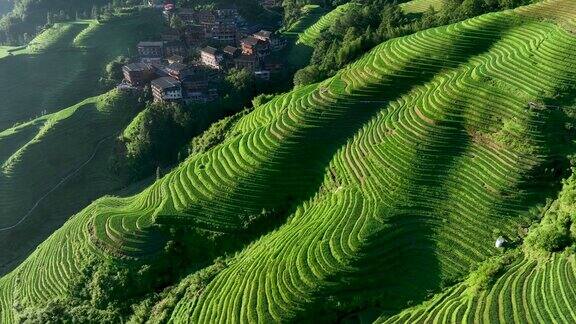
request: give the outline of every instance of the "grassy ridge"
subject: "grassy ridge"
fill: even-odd
[[[164,314],[174,322],[237,321],[292,321],[322,314],[335,314],[335,309],[348,312],[371,305],[400,311],[410,301],[420,301],[451,279],[466,274],[470,266],[495,254],[492,237],[494,228],[511,235],[523,220],[521,214],[548,194],[556,180],[543,171],[552,161],[562,158],[571,145],[566,130],[558,126],[569,120],[561,111],[530,109],[528,101],[574,100],[573,94],[558,91],[567,83],[576,81],[576,67],[568,59],[573,53],[576,38],[557,25],[520,10],[491,14],[386,42],[332,78],[279,96],[238,120],[223,143],[202,154],[195,155],[141,193],[129,198],[103,197],[76,215],[37,249],[18,269],[0,280],[2,316],[5,323],[15,320],[13,305],[25,302],[30,306],[66,294],[67,284],[93,259],[146,262],[161,253],[165,239],[157,224],[198,228],[204,232],[191,243],[204,250],[214,249],[212,237],[237,237],[250,228],[263,236],[238,252],[204,285],[190,285]],[[284,211],[275,215],[283,225],[270,232],[256,227],[261,217],[269,217],[271,210]],[[568,0],[553,0],[561,15],[572,6]],[[537,83],[530,75],[541,75]]]
[[[0,251],[0,269],[2,273],[8,271],[66,220],[66,215],[71,215],[98,197],[123,186],[125,181],[111,173],[110,157],[115,144],[115,138],[135,114],[137,106],[136,99],[114,91],[107,94],[85,100],[77,105],[31,121],[27,123],[0,133],[0,153],[2,157],[0,179],[0,208],[3,212],[0,221],[0,243],[3,247]],[[43,226],[37,226],[41,219]]]

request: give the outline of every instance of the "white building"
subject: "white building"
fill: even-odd
[[[181,83],[177,80],[171,77],[162,77],[151,81],[151,87],[155,102],[174,101],[180,100],[183,98],[182,89]]]
[[[207,46],[200,51],[201,60],[202,64],[215,69],[220,69],[222,68],[223,56],[217,49],[209,46]]]
[[[506,242],[507,241],[503,238],[505,237],[499,236],[501,237],[498,237],[495,243],[495,247],[498,248],[502,248]]]

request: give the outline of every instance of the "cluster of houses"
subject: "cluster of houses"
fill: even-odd
[[[261,30],[253,34],[239,40],[237,46],[227,45],[220,48],[209,46],[203,47],[200,51],[200,63],[215,70],[226,70],[235,67],[249,70],[258,77],[265,80],[269,80],[270,74],[276,72],[282,68],[282,64],[277,61],[268,59],[272,52],[281,50],[285,45],[285,40],[281,38],[273,36],[271,32],[265,30]]]
[[[260,79],[269,80],[271,74],[281,69],[283,64],[270,58],[273,52],[281,50],[286,44],[286,40],[269,31],[260,29],[258,25],[249,25],[239,14],[236,8],[204,10],[181,9],[176,10],[173,5],[164,5],[163,10],[168,21],[172,21],[176,16],[183,25],[178,28],[171,28],[164,32],[159,41],[144,41],[137,44],[138,61],[123,67],[124,81],[122,85],[132,87],[142,87],[150,84],[155,101],[209,102],[218,98],[216,82],[220,74],[232,68],[240,68],[248,70]]]

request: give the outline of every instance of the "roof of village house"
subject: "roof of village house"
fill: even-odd
[[[234,60],[239,61],[252,62],[256,62],[258,59],[256,55],[249,55],[243,54],[239,56]]]
[[[217,49],[213,47],[209,46],[204,47],[206,48],[201,49],[201,52],[204,52],[209,54],[214,55],[217,53]]]
[[[167,66],[167,69],[174,71],[179,72],[190,69],[190,67],[186,65],[181,63],[176,62]]]
[[[242,44],[246,44],[252,46],[257,45],[260,40],[252,36],[248,36],[240,41]]]
[[[179,87],[181,83],[177,80],[171,77],[162,77],[152,81],[151,83],[153,87],[157,87],[162,89],[166,89],[174,87]]]
[[[163,46],[164,44],[164,42],[160,41],[156,41],[152,42],[148,41],[143,41],[138,43],[138,47],[154,47]]]
[[[232,55],[239,49],[237,48],[229,45],[223,48],[223,52],[227,53],[228,54]]]
[[[196,13],[196,10],[195,10],[191,8],[179,8],[178,12],[184,14],[192,14]]]
[[[177,54],[173,55],[167,58],[168,61],[183,61],[184,59],[184,57],[180,55],[175,55]]]
[[[270,31],[262,30],[260,30],[260,31],[254,34],[254,36],[257,36],[265,38],[270,38],[272,34]]]
[[[151,69],[151,66],[149,64],[143,63],[132,63],[125,65],[124,68],[129,71],[138,71],[147,70]]]
[[[165,43],[165,47],[184,47],[184,44],[180,41],[170,41],[172,42],[167,42]]]

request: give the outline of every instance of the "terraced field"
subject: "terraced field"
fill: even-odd
[[[322,31],[326,29],[336,21],[340,18],[340,16],[352,7],[359,5],[352,2],[348,2],[348,3],[341,5],[324,15],[319,19],[312,25],[304,30],[303,32],[299,33],[298,42],[309,46],[313,47],[317,39]]]
[[[99,94],[103,91],[98,82],[106,64],[116,56],[129,53],[138,41],[158,32],[161,27],[158,23],[159,17],[151,12],[145,11],[101,24],[91,21],[81,21],[57,24],[32,40],[27,48],[17,49],[0,49],[0,75],[9,77],[0,77],[0,132],[18,123],[26,122],[40,116],[43,112],[51,113],[73,105],[85,99]],[[12,50],[12,55],[8,55],[7,50]]]
[[[0,274],[10,270],[44,240],[67,220],[67,215],[73,214],[104,194],[123,187],[125,181],[111,173],[109,160],[115,145],[115,138],[137,112],[136,98],[113,91],[104,95],[88,99],[76,105],[52,114],[44,116],[0,133],[0,209],[3,213],[0,222]],[[42,226],[38,226],[38,222],[42,222]]]
[[[496,229],[511,237],[525,220],[522,214],[559,188],[558,176],[543,171],[551,166],[567,164],[566,154],[574,150],[569,130],[557,126],[573,121],[561,110],[535,108],[530,102],[555,104],[575,101],[576,93],[565,90],[576,82],[576,67],[573,63],[576,38],[569,30],[576,17],[576,4],[568,0],[550,0],[524,9],[480,16],[463,22],[388,41],[326,81],[282,94],[238,120],[224,142],[205,153],[193,156],[138,195],[128,198],[103,197],[70,219],[14,271],[0,280],[0,322],[13,322],[17,313],[13,305],[39,305],[53,298],[65,296],[67,286],[94,258],[145,263],[162,253],[166,238],[159,227],[189,227],[202,230],[193,244],[202,249],[212,250],[214,236],[233,237],[251,229],[261,236],[226,260],[227,265],[204,285],[190,285],[163,314],[169,322],[270,322],[297,321],[312,317],[330,321],[372,307],[396,314],[412,303],[420,303],[451,280],[466,275],[471,266],[498,253],[493,244]],[[273,230],[257,227],[260,218],[273,216],[277,223]],[[559,258],[548,273],[571,270]],[[529,290],[530,299],[539,296]]]
[[[406,14],[415,14],[422,13],[426,11],[431,7],[437,10],[441,8],[443,0],[414,0],[400,4],[402,11]]]
[[[387,319],[382,318],[377,322],[390,323],[489,323],[572,323],[576,320],[574,312],[576,305],[576,293],[573,288],[576,281],[576,263],[573,255],[566,255],[558,254],[552,256],[550,260],[539,262],[528,259],[521,259],[514,263],[510,267],[494,284],[489,290],[483,291],[476,296],[471,296],[465,285],[457,285],[431,300],[425,305],[402,313],[398,315]]]
[[[316,5],[308,5],[303,8],[303,18],[292,25],[289,29],[284,32],[285,36],[293,41],[293,43],[285,59],[293,68],[300,68],[305,66],[309,63],[315,43],[322,31],[326,30],[331,24],[338,20],[341,15],[357,4],[352,2],[349,2],[334,9],[326,13],[322,8]]]
[[[390,318],[383,316],[377,321],[384,323],[435,323],[439,322],[498,323],[573,323],[576,319],[576,288],[576,258],[572,250],[553,253],[535,254],[529,243],[525,243],[522,250],[515,249],[488,262],[495,264],[494,260],[503,265],[493,283],[479,287],[485,272],[480,269],[475,271],[463,282],[437,295],[423,304],[412,308]],[[573,196],[576,192],[574,185],[576,178],[574,174],[566,183],[558,198],[548,209],[543,216],[542,223],[554,222],[560,214],[573,211],[576,206]]]

